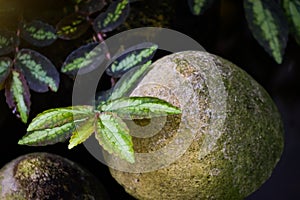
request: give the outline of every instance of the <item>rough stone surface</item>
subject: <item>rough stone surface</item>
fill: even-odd
[[[164,57],[152,64],[152,68],[149,72],[138,84],[130,96],[154,96],[168,101],[180,107],[183,111],[181,116],[168,116],[164,125],[159,131],[155,130],[155,126],[147,126],[139,121],[135,126],[144,128],[130,128],[131,134],[136,135],[152,131],[147,129],[153,129],[156,134],[148,138],[134,138],[134,148],[137,153],[151,153],[168,144],[177,137],[188,132],[193,136],[193,140],[183,155],[173,163],[155,171],[136,173],[125,172],[110,168],[111,174],[125,189],[131,195],[139,199],[176,199],[180,200],[211,199],[242,199],[258,189],[271,175],[272,171],[279,160],[283,149],[283,129],[281,119],[276,107],[266,91],[251,77],[245,72],[230,62],[217,56],[205,52],[191,51],[186,51]],[[144,166],[126,164],[119,160],[106,158],[119,169],[123,166],[136,168],[142,171]],[[218,102],[225,99],[225,107]],[[215,73],[211,73],[212,66],[216,68]],[[183,128],[178,131],[183,123]],[[129,122],[129,126],[134,122]]]
[[[32,153],[20,157],[8,163],[0,171],[0,199],[5,200],[42,200],[63,199],[86,200],[97,200],[108,199],[101,184],[88,172],[71,161],[57,155],[46,153]]]

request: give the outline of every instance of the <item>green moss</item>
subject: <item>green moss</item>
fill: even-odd
[[[12,199],[16,200],[21,199],[65,199],[106,199],[106,195],[100,183],[90,174],[72,162],[59,156],[45,153],[33,153],[18,158],[7,164],[0,172],[0,176],[4,177],[0,181],[2,188],[0,192],[0,199],[8,200]]]
[[[190,97],[187,105],[182,108],[183,112],[180,123],[194,122],[195,126],[187,127],[187,131],[195,134],[194,140],[184,154],[177,160],[164,168],[149,172],[137,173],[128,173],[110,169],[113,176],[125,189],[129,193],[139,199],[223,199],[243,199],[256,190],[269,178],[282,153],[283,147],[283,129],[281,119],[275,104],[265,90],[252,78],[245,72],[230,62],[219,57],[203,52],[188,51],[169,55],[155,62],[152,69],[138,85],[131,95],[138,95],[155,96],[171,102],[175,105]],[[176,123],[172,123],[163,127],[153,138],[159,137],[159,140],[143,139],[139,142],[134,142],[134,148],[142,152],[147,152],[152,149],[156,150],[167,144],[178,135]],[[223,95],[226,100],[225,111],[219,109],[218,95]],[[212,67],[216,67],[218,73],[210,73]],[[189,84],[193,89],[192,94],[187,93]],[[208,83],[216,87],[209,91]],[[211,133],[212,123],[216,117],[213,131]],[[216,105],[217,110],[213,110],[212,104]],[[217,122],[224,119],[224,124]],[[145,127],[144,131],[152,132]],[[184,79],[179,81],[178,75]],[[221,80],[224,84],[219,84]],[[172,93],[177,92],[177,96]],[[192,127],[196,129],[188,130]],[[131,128],[131,132],[136,131]],[[168,92],[172,94],[168,96]]]

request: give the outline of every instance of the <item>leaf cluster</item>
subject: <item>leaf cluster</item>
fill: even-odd
[[[279,64],[281,64],[283,59],[284,54],[288,39],[289,31],[296,41],[300,46],[300,0],[283,0],[279,1],[271,0],[243,0],[244,10],[246,19],[249,27],[254,37],[257,41],[272,58]],[[189,7],[191,11],[194,15],[200,15],[204,13],[207,8],[212,5],[215,0],[187,0]]]
[[[81,0],[73,2],[76,8],[74,12],[60,20],[55,28],[51,25],[43,21],[35,20],[28,22],[22,19],[19,23],[18,29],[14,31],[10,31],[2,29],[0,31],[0,61],[0,89],[5,89],[6,100],[8,105],[19,118],[25,123],[27,122],[30,110],[30,90],[41,93],[50,90],[56,92],[58,89],[60,80],[58,70],[51,61],[45,56],[34,50],[26,48],[20,48],[21,40],[25,40],[30,44],[39,48],[46,47],[53,44],[57,39],[70,40],[78,38],[85,33],[90,25],[94,27],[96,37],[95,42],[83,46],[72,52],[67,58],[60,71],[74,77],[79,69],[89,66],[91,71],[91,61],[95,60],[100,63],[106,58],[98,55],[104,55],[104,50],[100,48],[95,48],[102,40],[102,34],[113,30],[122,24],[126,19],[129,13],[129,4],[128,0],[120,0],[112,2],[105,11],[102,11],[105,7],[107,3],[103,0]],[[100,13],[95,17],[91,17],[96,13]]]

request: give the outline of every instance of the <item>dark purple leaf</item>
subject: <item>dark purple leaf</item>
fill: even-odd
[[[120,0],[112,2],[106,12],[102,13],[98,16],[95,19],[93,25],[94,30],[98,33],[99,32],[105,33],[113,30],[122,24],[126,19],[129,13],[129,9],[130,9],[128,0]]]
[[[87,20],[86,21],[86,16],[76,13],[74,13],[65,17],[57,24],[56,28],[58,37],[62,39],[69,40],[75,39],[78,38],[86,32],[89,27],[89,24]]]
[[[21,118],[22,122],[26,123],[27,121],[30,110],[30,103],[31,105],[30,98],[30,94],[28,86],[24,77],[19,71],[13,70],[10,78],[6,85],[5,91],[6,101],[9,106],[17,116]]]
[[[37,92],[44,92],[48,91],[48,86],[52,91],[56,91],[58,90],[59,82],[59,74],[57,70],[50,60],[41,54],[33,50],[27,49],[23,49],[18,52],[16,56],[15,67],[25,74],[24,75],[28,83],[29,87],[33,90]]]
[[[151,60],[155,53],[158,47],[157,45],[149,42],[145,42],[131,47],[120,53],[116,55],[112,58],[113,62],[106,70],[106,73],[109,75],[117,78],[122,76],[124,73],[137,66],[142,65]]]
[[[19,41],[15,33],[8,31],[4,30],[0,30],[0,56],[3,55],[10,53],[15,49],[15,47],[19,45]]]
[[[81,74],[90,72],[100,66],[103,61],[105,60],[106,52],[107,52],[106,47],[103,43],[99,44],[100,43],[92,43],[85,45],[73,51],[66,59],[61,69],[61,72],[65,73],[72,77],[75,77],[79,69]]]
[[[1,57],[0,60],[0,83],[3,83],[9,74],[12,66],[12,60],[8,57]]]
[[[51,45],[57,38],[56,31],[54,27],[44,22],[36,20],[35,20],[28,23],[24,23],[22,26],[21,30],[21,34],[22,38],[33,45],[42,47],[45,46]]]

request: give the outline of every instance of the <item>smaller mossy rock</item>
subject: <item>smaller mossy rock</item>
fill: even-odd
[[[256,190],[270,177],[274,168],[281,156],[283,149],[283,128],[281,118],[274,103],[268,94],[252,77],[232,63],[224,59],[206,52],[194,51],[185,51],[166,56],[153,63],[150,70],[136,86],[130,96],[151,96],[163,99],[181,108],[182,114],[160,119],[152,119],[144,122],[127,122],[132,135],[136,159],[136,163],[132,165],[114,157],[106,155],[106,160],[109,165],[112,176],[124,187],[127,192],[138,199],[147,200],[198,200],[211,199],[220,200],[243,199]],[[162,150],[171,145],[168,152]],[[182,154],[178,153],[178,149],[184,150]],[[191,139],[186,147],[185,142]]]
[[[25,155],[19,157],[5,165],[0,171],[0,200],[31,200],[35,199],[44,200],[56,199],[89,200],[103,200],[108,198],[101,183],[91,174],[73,162],[67,159],[57,155],[46,153],[33,153]]]

